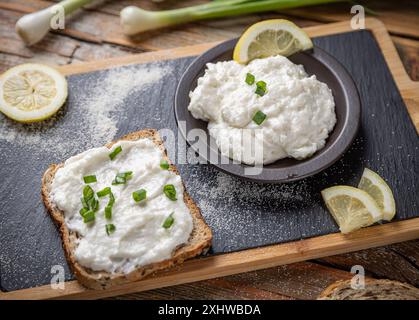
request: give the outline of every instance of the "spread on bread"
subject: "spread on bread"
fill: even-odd
[[[134,141],[120,141],[111,148],[103,147],[91,149],[70,158],[57,171],[51,185],[51,198],[56,207],[63,212],[65,224],[69,230],[77,233],[78,238],[75,245],[74,256],[79,264],[92,270],[127,274],[142,266],[170,259],[174,251],[183,244],[187,243],[193,229],[193,220],[190,212],[183,199],[184,189],[180,176],[170,170],[162,150],[150,139],[145,138]]]

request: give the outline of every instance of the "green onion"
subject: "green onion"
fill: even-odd
[[[120,13],[120,23],[125,34],[130,35],[145,31],[193,21],[254,13],[279,10],[319,4],[344,1],[342,0],[225,0],[221,1],[212,1],[202,4],[178,9],[158,11],[154,11],[144,10],[134,6],[125,7]]]
[[[257,111],[253,117],[253,119],[252,119],[257,125],[261,125],[263,123],[267,116],[261,111]]]
[[[92,188],[90,186],[86,185],[83,190],[83,196],[87,203],[88,201],[89,200],[94,197],[94,192]]]
[[[115,200],[115,199],[110,187],[107,187],[97,193],[98,197],[103,197],[107,195],[109,195],[109,200],[107,205],[105,208],[105,218],[109,220],[112,219],[112,208],[114,204]]]
[[[97,191],[97,196],[99,197],[103,197],[111,193],[111,188],[109,187],[105,187],[105,188],[98,192]]]
[[[247,73],[246,76],[245,82],[249,85],[253,85],[255,81],[255,76],[253,74],[249,73]]]
[[[260,96],[261,96],[265,95],[267,91],[266,88],[266,83],[263,81],[260,81],[256,82],[256,89],[255,93],[259,95]]]
[[[84,212],[83,219],[84,223],[89,223],[94,221],[95,219],[95,213],[92,211],[90,210],[85,213]]]
[[[140,189],[140,190],[133,192],[132,195],[133,199],[137,202],[139,202],[146,199],[146,190],[144,189]]]
[[[113,193],[110,193],[109,195],[109,199],[108,206],[113,206],[113,205],[115,201],[115,199]]]
[[[97,182],[97,179],[95,175],[91,175],[89,176],[84,176],[83,179],[86,184]]]
[[[79,211],[79,212],[82,217],[84,217],[84,215],[90,210],[88,208],[84,207]]]
[[[87,202],[83,196],[81,199],[81,201],[83,208],[87,208],[88,210],[89,206]]]
[[[104,227],[106,228],[106,232],[108,236],[114,232],[115,232],[116,228],[115,225],[111,224],[108,224]]]
[[[132,171],[130,171],[128,172],[118,173],[115,178],[112,182],[112,186],[113,185],[125,184],[127,180],[131,179],[132,177]]]
[[[174,223],[174,219],[173,216],[174,212],[172,212],[165,220],[162,226],[162,227],[166,229],[170,228],[173,224]]]
[[[166,170],[168,170],[170,166],[169,167],[169,163],[165,160],[162,160],[160,164],[161,169]]]
[[[81,209],[80,213],[83,217],[89,213],[85,211],[87,210],[90,211],[94,213],[98,211],[99,209],[99,201],[95,198],[95,194],[93,190],[90,186],[86,185],[83,190],[83,197],[81,198],[81,202],[83,206],[82,211]]]
[[[108,204],[105,208],[105,218],[109,220],[112,219],[112,205],[110,205]]]
[[[120,146],[116,147],[109,155],[110,159],[113,160],[114,160],[117,155],[122,151],[122,147]]]
[[[171,200],[173,201],[177,200],[176,195],[176,190],[174,186],[175,185],[169,184],[167,185],[165,185],[163,189],[164,194]]]
[[[93,212],[97,212],[99,209],[99,201],[97,199],[93,198],[88,201],[88,203],[90,208]]]
[[[123,177],[127,180],[131,179],[132,177],[133,172],[131,171],[127,171],[129,172],[120,173],[116,174]]]

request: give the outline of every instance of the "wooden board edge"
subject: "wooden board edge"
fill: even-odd
[[[0,294],[0,300],[9,299],[95,299],[148,290],[198,281],[282,265],[339,254],[411,240],[419,238],[419,218],[400,221],[369,227],[347,235],[336,233],[292,242],[246,250],[232,253],[198,258],[189,260],[180,266],[166,271],[160,272],[146,279],[101,291],[86,289],[76,281],[67,282],[64,290],[52,289],[49,285],[10,292]]]
[[[87,62],[83,62],[55,67],[65,75],[77,74],[101,70],[121,66],[132,64],[145,63],[157,61],[168,60],[197,55],[224,41],[216,41],[218,42],[213,42],[175,48],[134,54],[118,57],[104,59]],[[349,28],[349,23],[345,22],[338,22],[304,28],[304,29],[311,37],[320,36],[345,32],[355,31]],[[372,18],[366,18],[367,21]]]
[[[122,66],[133,64],[146,63],[168,60],[171,60],[196,55],[220,43],[221,42],[212,42],[208,43],[162,50],[148,52],[129,55],[88,62],[84,62],[60,66],[56,66],[56,69],[67,76],[69,75],[78,74],[102,70]]]

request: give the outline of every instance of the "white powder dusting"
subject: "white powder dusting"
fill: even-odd
[[[246,233],[246,239],[252,238],[256,243],[260,241],[269,241],[269,232],[261,232],[261,228],[247,228],[251,226],[260,226],[266,219],[263,212],[268,212],[274,216],[276,211],[281,216],[275,227],[279,234],[286,235],[292,227],[286,214],[282,216],[281,212],[286,212],[293,208],[306,205],[314,201],[310,185],[303,180],[297,183],[283,184],[262,184],[247,182],[219,171],[213,171],[214,179],[202,179],[207,175],[200,170],[214,170],[202,164],[188,167],[190,176],[187,182],[187,189],[200,208],[207,222],[214,232],[215,242],[221,235],[223,244],[228,251],[241,245],[234,235]],[[235,214],[230,212],[225,208],[234,208]],[[231,234],[230,238],[224,235]]]
[[[131,94],[144,90],[150,85],[159,81],[173,70],[169,67],[157,64],[145,66],[140,65],[116,68],[100,72],[98,76],[78,79],[74,82],[82,81],[82,91],[76,83],[69,81],[69,106],[64,106],[57,115],[43,122],[31,124],[20,124],[0,115],[0,140],[24,147],[38,153],[45,151],[58,157],[62,157],[73,153],[74,148],[88,148],[102,145],[113,140],[118,130],[118,119],[124,116],[125,107],[124,100]]]

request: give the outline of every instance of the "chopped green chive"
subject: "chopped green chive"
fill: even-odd
[[[267,116],[261,111],[257,111],[253,117],[253,119],[252,119],[257,125],[261,125],[263,123]]]
[[[163,189],[164,194],[171,200],[173,201],[177,200],[176,195],[176,190],[174,186],[175,185],[169,184],[167,185],[165,185]]]
[[[112,219],[112,208],[115,201],[115,199],[110,187],[107,187],[97,193],[98,197],[103,197],[107,195],[109,195],[109,200],[104,212],[105,216],[105,218],[109,220]]]
[[[118,172],[117,177],[118,175],[122,177],[123,177],[127,180],[132,178],[132,176],[133,172],[131,171],[127,171],[129,172],[119,173]]]
[[[127,180],[131,179],[132,177],[132,171],[130,171],[128,172],[118,173],[115,178],[112,182],[112,186],[113,185],[125,184]]]
[[[111,193],[111,188],[109,187],[105,187],[105,188],[98,192],[97,191],[97,196],[99,197],[103,197]]]
[[[114,160],[115,157],[122,151],[122,147],[120,146],[116,147],[109,155],[110,159],[113,160]]]
[[[266,89],[266,83],[263,81],[260,81],[256,82],[256,89],[255,93],[259,95],[260,96],[261,96],[265,95],[267,90]]]
[[[172,212],[165,220],[162,226],[162,227],[166,229],[170,228],[173,224],[174,223],[174,219],[173,216],[174,212]]]
[[[97,179],[95,175],[91,175],[89,176],[84,176],[83,179],[86,184],[97,182]]]
[[[112,219],[112,206],[108,204],[105,208],[105,218],[109,220]]]
[[[83,196],[87,203],[91,198],[95,197],[94,196],[94,192],[92,188],[90,186],[86,185],[83,190]]]
[[[139,202],[146,199],[146,190],[144,189],[140,189],[140,190],[133,192],[132,195],[133,199],[137,202]]]
[[[115,201],[115,199],[113,194],[112,191],[109,195],[109,199],[108,206],[113,206],[113,205]]]
[[[97,212],[99,209],[99,201],[97,199],[93,198],[88,201],[88,203],[90,208],[93,212]]]
[[[249,85],[253,85],[255,81],[255,76],[250,73],[247,73],[246,76],[245,82]]]
[[[114,232],[115,232],[116,228],[115,225],[111,224],[108,224],[104,227],[106,228],[106,232],[108,236]]]
[[[83,207],[79,212],[83,218],[83,221],[86,223],[92,222],[95,218],[95,214],[99,209],[99,201],[95,198],[95,194],[93,190],[90,186],[86,185],[83,190],[83,196],[81,200]]]
[[[161,169],[168,170],[169,168],[169,164],[166,160],[162,160],[160,164]]]
[[[112,185],[126,184],[124,183],[126,183],[126,179],[116,176],[114,180],[112,181]]]
[[[89,223],[94,221],[95,219],[95,213],[93,211],[89,210],[85,213],[84,212],[83,219],[84,223]]]
[[[84,208],[88,209],[89,207],[88,203],[87,202],[83,196],[81,199],[81,201],[83,208]]]
[[[79,211],[79,212],[82,217],[84,217],[84,215],[90,210],[88,208],[84,207]]]

